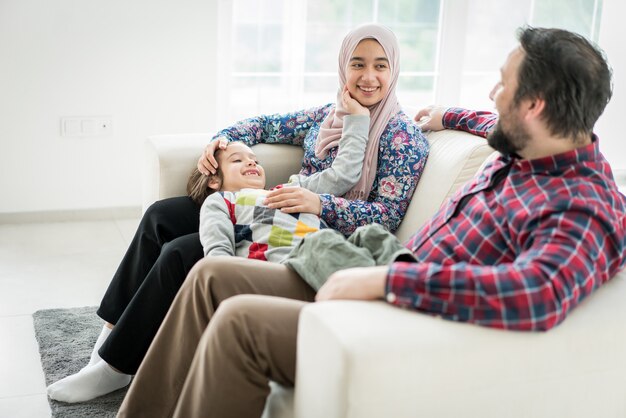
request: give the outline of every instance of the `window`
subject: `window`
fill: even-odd
[[[487,109],[492,107],[487,95],[498,77],[499,69],[507,54],[516,43],[515,29],[525,24],[566,28],[597,40],[602,0],[314,0],[219,0],[218,89],[218,124],[223,126],[245,117],[262,113],[282,112],[329,103],[335,100],[337,85],[337,56],[342,38],[353,27],[364,22],[378,22],[391,28],[398,38],[401,52],[401,71],[398,86],[398,96],[402,104],[416,107],[437,103]]]
[[[457,33],[455,38],[463,40],[458,56],[446,56],[446,61],[441,60],[442,82],[449,80],[459,80],[458,88],[452,92],[440,87],[447,94],[438,98],[437,102],[459,104],[465,107],[479,109],[489,109],[493,107],[487,95],[499,77],[499,68],[504,62],[509,51],[517,44],[515,29],[526,24],[538,27],[556,27],[576,32],[597,42],[599,29],[597,19],[601,12],[601,0],[526,0],[522,1],[500,0],[467,0],[464,24],[448,26],[464,29],[464,33]],[[455,1],[448,1],[448,5],[454,7]],[[445,50],[441,53],[451,53]]]

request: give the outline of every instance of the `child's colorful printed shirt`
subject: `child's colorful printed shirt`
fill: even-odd
[[[287,256],[305,235],[327,227],[319,216],[309,213],[286,214],[276,209],[270,209],[262,203],[268,191],[261,189],[243,189],[238,192],[218,192],[211,195],[206,199],[201,209],[200,239],[203,246],[205,256],[222,255],[237,256],[279,263],[285,260]]]

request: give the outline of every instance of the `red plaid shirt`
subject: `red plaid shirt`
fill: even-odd
[[[407,244],[420,263],[396,262],[390,268],[386,284],[387,300],[391,303],[448,318],[498,328],[526,330],[547,330],[560,323],[571,309],[625,266],[626,234],[626,199],[618,190],[607,162],[599,151],[595,135],[592,144],[566,153],[532,160],[501,156],[445,203],[431,221],[419,230]],[[485,136],[497,120],[495,115],[452,108],[444,116],[444,126]]]

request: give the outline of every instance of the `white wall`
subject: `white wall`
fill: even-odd
[[[141,202],[141,153],[144,139],[152,133],[207,132],[215,129],[216,98],[217,1],[207,0],[0,0],[0,213],[108,208],[138,206]],[[615,169],[626,170],[626,145],[621,120],[626,109],[626,57],[621,44],[626,37],[621,0],[604,0],[600,43],[607,53],[614,70],[615,95],[595,129],[601,137],[601,148]],[[109,115],[113,117],[113,135],[103,138],[68,138],[60,136],[60,118],[64,116],[92,116]]]
[[[215,102],[216,2],[204,0],[0,0],[0,213],[139,206],[141,201],[141,152],[145,136],[156,133],[205,132],[214,128]],[[113,117],[113,135],[103,138],[68,138],[60,136],[60,117],[65,116],[92,116],[109,115]]]
[[[604,0],[603,4],[602,19],[599,37],[599,43],[607,55],[608,60],[613,69],[613,79],[614,87],[612,99],[596,126],[596,133],[600,136],[601,145],[600,149],[611,164],[614,170],[619,170],[622,177],[626,174],[626,135],[623,122],[626,111],[626,53],[624,47],[624,41],[626,37],[626,23],[623,18],[626,7],[622,0]]]

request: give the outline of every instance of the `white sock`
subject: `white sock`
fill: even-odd
[[[102,330],[94,346],[93,350],[91,354],[90,360],[87,366],[90,366],[101,360],[102,360],[98,353],[99,348],[101,347],[110,334],[112,330],[105,325]]]
[[[87,366],[77,373],[64,378],[47,387],[47,392],[50,398],[59,401],[71,403],[87,401],[109,393],[126,386],[130,383],[131,377],[132,376],[117,372],[110,367],[103,359],[91,366]]]

